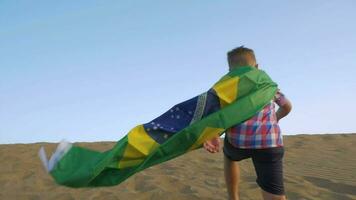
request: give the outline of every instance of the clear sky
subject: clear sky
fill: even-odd
[[[356,1],[351,0],[331,1],[318,0],[290,1],[208,1],[204,0],[150,1],[121,0],[117,1],[9,1],[0,1],[0,143],[56,142],[63,138],[73,141],[116,141],[126,134],[133,126],[149,121],[176,104],[205,91],[218,79],[227,72],[226,52],[235,47],[243,45],[254,49],[260,66],[278,83],[280,88],[293,103],[293,112],[280,123],[284,134],[356,132],[355,112],[356,84]]]

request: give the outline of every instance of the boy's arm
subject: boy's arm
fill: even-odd
[[[288,115],[292,108],[292,106],[290,102],[291,101],[287,101],[287,103],[282,106],[280,106],[276,113],[277,121],[278,121],[287,115]]]
[[[277,121],[278,121],[284,117],[288,115],[292,108],[291,102],[279,91],[278,91],[275,97],[275,102],[278,104],[279,108],[276,113]]]

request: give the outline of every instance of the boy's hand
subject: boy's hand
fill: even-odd
[[[220,148],[220,138],[221,137],[217,136],[216,137],[210,140],[206,141],[203,145],[204,148],[211,153],[214,153],[219,152]]]

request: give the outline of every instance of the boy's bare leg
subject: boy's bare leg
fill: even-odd
[[[286,199],[285,195],[275,195],[271,193],[267,192],[263,190],[260,191],[262,191],[262,195],[264,200],[286,200]]]
[[[240,171],[239,166],[237,161],[232,161],[225,156],[224,157],[224,170],[225,178],[228,194],[229,200],[239,200],[239,187],[240,175]]]

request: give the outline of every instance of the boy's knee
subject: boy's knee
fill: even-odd
[[[271,200],[286,200],[285,196],[284,195],[282,196],[278,196],[275,198]]]
[[[268,198],[263,199],[265,200],[286,200],[285,196],[273,195],[275,196]]]
[[[267,192],[262,189],[262,195],[264,200],[286,200],[286,196],[284,195],[278,195]]]
[[[262,191],[263,199],[266,200],[286,200],[286,199],[285,195],[277,195],[267,192],[263,190]]]

